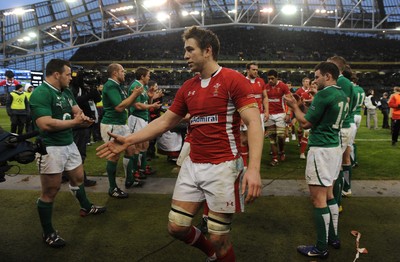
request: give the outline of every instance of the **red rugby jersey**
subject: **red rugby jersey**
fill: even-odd
[[[290,94],[290,91],[287,85],[280,81],[279,80],[275,87],[274,85],[273,87],[268,84],[265,85],[265,88],[267,91],[269,106],[269,114],[274,114],[285,113],[285,103],[283,97],[284,95],[289,94]]]
[[[191,148],[190,155],[192,161],[196,163],[209,163],[216,164],[235,159],[239,157],[240,143],[239,129],[240,121],[239,109],[249,107],[257,107],[257,103],[253,95],[251,86],[244,76],[236,71],[226,68],[221,68],[209,79],[209,84],[198,75],[187,81],[183,85],[178,91],[175,97],[174,101],[169,110],[183,117],[188,113],[191,115],[189,128]]]
[[[264,80],[262,78],[258,78],[252,79],[247,78],[251,85],[254,93],[254,96],[257,102],[260,112],[260,113],[264,113],[263,102],[263,92],[265,84]]]

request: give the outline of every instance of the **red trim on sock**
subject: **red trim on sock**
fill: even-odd
[[[208,216],[209,210],[209,208],[207,202],[205,201],[203,205],[203,216]]]
[[[217,255],[217,261],[220,262],[235,262],[235,254],[233,248],[233,246],[231,246],[228,250],[226,254],[222,257],[218,257]]]
[[[212,256],[215,252],[215,251],[210,241],[206,239],[206,238],[200,231],[200,230],[193,226],[191,226],[189,233],[183,241],[187,244],[192,245],[192,246],[197,248],[204,252],[208,257]]]

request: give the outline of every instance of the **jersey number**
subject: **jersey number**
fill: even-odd
[[[332,125],[332,128],[336,129],[340,129],[341,125],[347,114],[349,107],[349,103],[344,103],[343,101],[338,103],[339,109],[340,107],[339,113],[336,120],[334,125]],[[344,110],[345,114],[343,116],[343,112]]]

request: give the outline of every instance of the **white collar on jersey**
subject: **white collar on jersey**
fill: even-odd
[[[222,67],[220,66],[217,71],[212,74],[210,78],[204,79],[203,80],[200,76],[201,82],[201,86],[202,88],[206,88],[209,84],[210,81],[212,77],[214,77],[221,71]]]
[[[246,77],[253,85],[256,81],[256,78],[254,78],[252,79],[246,76]]]

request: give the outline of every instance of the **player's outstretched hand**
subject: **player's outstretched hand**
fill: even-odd
[[[126,150],[129,145],[126,141],[126,137],[125,137],[108,132],[108,135],[114,139],[102,145],[95,149],[97,151],[96,155],[101,158],[105,158],[109,159],[122,152]]]
[[[242,182],[241,194],[246,196],[245,199],[245,203],[248,204],[253,202],[257,198],[261,195],[262,185],[261,180],[260,173],[254,170],[252,170],[248,169],[244,175]]]

